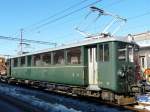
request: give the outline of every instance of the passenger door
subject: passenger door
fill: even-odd
[[[88,89],[91,90],[100,90],[100,88],[98,86],[98,74],[97,65],[97,61],[96,56],[97,58],[96,54],[97,56],[97,48],[95,47],[92,47],[88,48],[88,71],[89,75],[88,73],[89,84]]]

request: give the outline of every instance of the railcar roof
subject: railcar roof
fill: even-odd
[[[47,52],[58,50],[69,48],[81,46],[86,45],[91,45],[92,44],[106,42],[115,41],[128,42],[122,39],[117,39],[113,37],[104,37],[106,38],[102,37],[103,38],[99,37],[101,38],[95,37],[92,38],[88,38],[82,41],[78,41],[74,43],[62,45],[57,47],[47,49],[43,50],[40,50],[36,52],[28,53],[22,55],[18,55],[11,58],[15,58],[25,56],[31,55],[38,54],[42,53]]]

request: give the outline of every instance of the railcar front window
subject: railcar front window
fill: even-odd
[[[126,44],[120,43],[118,46],[118,60],[121,61],[126,61],[127,57],[126,58],[127,47],[126,49]]]
[[[25,57],[21,57],[20,64],[20,66],[25,66]]]
[[[81,55],[81,50],[78,46],[78,48],[72,48],[68,50],[67,51],[67,63],[70,64],[80,64],[81,63],[80,59]]]
[[[43,64],[41,65],[46,66],[51,64],[51,53],[45,53],[47,54],[43,54],[42,61]]]
[[[54,64],[64,64],[64,50],[59,50],[61,51],[55,51],[54,54]]]

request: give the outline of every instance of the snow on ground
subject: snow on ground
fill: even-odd
[[[20,87],[12,86],[8,85],[0,84],[0,93],[3,94],[11,96],[16,98],[38,108],[43,109],[43,111],[48,112],[132,112],[128,110],[124,110],[120,108],[111,107],[106,105],[96,103],[85,101],[78,99],[70,98],[63,96],[56,95],[54,94],[46,93],[39,91],[25,89]]]

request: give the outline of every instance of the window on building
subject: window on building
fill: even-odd
[[[81,56],[81,48],[79,47],[75,48],[72,48],[67,50],[67,63],[70,64],[80,64],[81,62],[80,58]]]
[[[20,66],[25,66],[25,57],[21,57],[20,60]]]
[[[145,59],[143,58],[141,58],[142,64],[143,69],[145,66]]]
[[[36,66],[41,66],[41,55],[39,54],[35,55],[34,54],[33,65]]]
[[[109,61],[109,44],[103,44],[99,46],[99,60],[102,61]]]
[[[30,66],[31,66],[31,62],[32,58],[31,56],[27,56],[27,65]]]
[[[143,68],[145,68],[146,67],[145,62],[145,56],[140,56],[141,66]]]
[[[15,67],[19,66],[18,65],[18,58],[14,58],[16,59],[12,59],[14,60],[13,65]]]
[[[58,50],[60,51],[56,51],[53,53],[54,59],[54,64],[64,64],[64,50]]]
[[[121,61],[126,61],[127,59],[126,55],[127,49],[126,44],[120,43],[118,46],[118,60]]]
[[[43,53],[42,60],[42,65],[45,66],[52,64],[51,63],[51,53],[45,53],[44,55]]]

